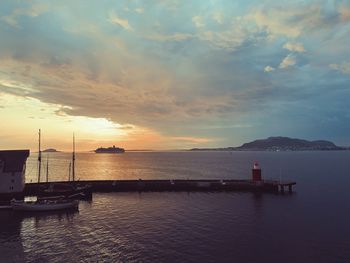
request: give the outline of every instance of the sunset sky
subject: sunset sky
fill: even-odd
[[[0,4],[0,118],[1,122],[0,149],[30,148],[36,150],[38,128],[42,129],[44,148],[70,149],[72,133],[76,134],[78,150],[84,151],[114,144],[129,149],[180,149],[198,147],[238,146],[247,141],[279,135],[313,140],[328,139],[339,145],[350,145],[350,0],[295,0],[184,1],[176,0],[130,0],[24,1],[2,0]]]

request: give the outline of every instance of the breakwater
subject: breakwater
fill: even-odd
[[[142,192],[153,191],[157,192],[166,191],[243,191],[275,192],[283,192],[287,191],[292,192],[292,188],[297,182],[283,182],[271,180],[263,180],[259,181],[249,180],[217,180],[212,179],[202,180],[140,180],[98,180],[90,181],[64,182],[34,183],[27,183],[25,186],[25,195],[36,195],[38,191],[49,184],[62,184],[90,185],[92,192],[132,192],[137,191]]]

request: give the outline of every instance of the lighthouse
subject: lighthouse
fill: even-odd
[[[252,180],[256,182],[256,181],[260,181],[262,180],[261,173],[261,169],[258,163],[259,162],[255,162],[252,170]]]

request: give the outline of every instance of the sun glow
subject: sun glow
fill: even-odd
[[[122,125],[113,122],[107,119],[103,118],[96,118],[77,116],[79,117],[69,117],[72,119],[73,125],[77,127],[81,133],[90,133],[95,135],[96,136],[126,136],[127,134],[128,133],[124,130]]]
[[[106,147],[114,145],[128,149],[155,149],[159,150],[170,149],[177,149],[179,142],[185,147],[191,148],[199,144],[211,142],[214,139],[191,137],[182,137],[166,136],[151,128],[138,126],[130,124],[120,124],[106,118],[96,118],[84,116],[74,116],[66,114],[64,110],[73,110],[67,106],[49,103],[45,103],[37,99],[32,98],[0,93],[0,116],[2,123],[1,130],[0,143],[2,147],[10,149],[21,148],[28,148],[32,150],[37,150],[37,131],[40,127],[42,131],[42,148],[53,148],[63,151],[70,151],[72,142],[72,134],[75,133],[76,137],[77,151],[90,151],[102,146]]]
[[[77,135],[78,141],[83,141],[81,150],[89,150],[93,149],[102,142],[107,144],[111,143],[116,144],[127,139],[128,133],[136,127],[129,125],[124,126],[104,118],[96,118],[81,116],[72,116],[64,114],[62,105],[44,103],[36,99],[30,98],[25,98],[13,95],[5,94],[0,94],[0,116],[2,123],[7,125],[2,125],[2,135],[0,140],[3,147],[36,149],[36,133],[37,129],[41,128],[43,132],[43,145],[48,147],[57,148],[61,150],[69,150],[71,146],[71,137],[73,132]],[[15,138],[16,144],[6,145]]]

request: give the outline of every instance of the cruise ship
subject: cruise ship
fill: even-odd
[[[96,153],[123,153],[126,151],[122,148],[117,147],[116,148],[114,144],[113,147],[104,148],[102,147],[96,149],[95,152]]]

